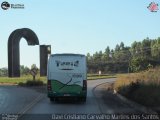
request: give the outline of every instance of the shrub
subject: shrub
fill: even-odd
[[[44,85],[43,81],[37,80],[28,80],[24,83],[20,82],[18,85],[23,86],[40,86]]]

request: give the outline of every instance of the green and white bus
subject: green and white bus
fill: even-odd
[[[48,96],[52,102],[53,101],[57,99],[55,98],[66,97],[76,97],[80,100],[85,102],[86,101],[87,91],[87,74],[86,59],[85,55],[77,54],[54,54],[52,55],[51,55],[48,61],[47,75],[48,83],[47,81]]]

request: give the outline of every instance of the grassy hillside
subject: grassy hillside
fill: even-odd
[[[114,89],[118,91],[121,94],[125,96],[130,99],[131,99],[140,103],[148,106],[155,107],[160,106],[160,67],[158,67],[156,68],[147,70],[139,73],[135,73],[131,74],[123,75],[118,76],[117,80],[114,85]]]

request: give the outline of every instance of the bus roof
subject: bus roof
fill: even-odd
[[[52,57],[57,56],[79,56],[84,57],[85,55],[80,54],[68,53],[64,53],[60,54],[53,54],[51,55]]]

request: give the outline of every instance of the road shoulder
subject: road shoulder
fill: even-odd
[[[136,103],[130,100],[129,100],[117,93],[114,93],[111,89],[111,84],[113,83],[104,83],[102,84],[101,84],[97,86],[93,89],[94,94],[99,104],[99,107],[101,111],[101,113],[110,113],[108,114],[117,113],[129,113],[127,114],[132,113],[136,114],[143,113],[150,113],[155,114],[157,113],[152,110],[146,107]]]

